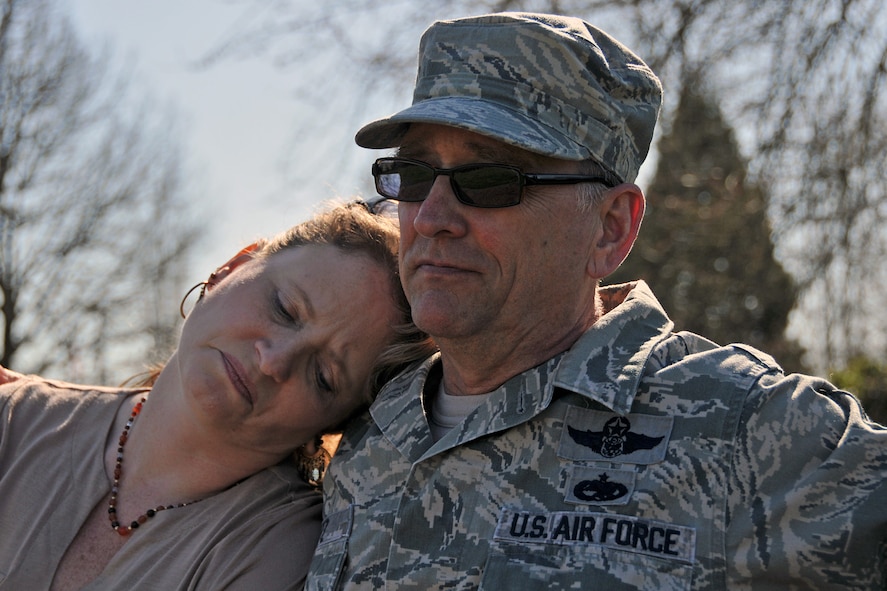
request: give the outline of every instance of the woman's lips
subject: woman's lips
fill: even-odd
[[[247,402],[251,407],[254,403],[254,397],[252,393],[252,389],[248,381],[242,368],[237,360],[230,357],[224,353],[221,353],[226,372],[233,386]]]

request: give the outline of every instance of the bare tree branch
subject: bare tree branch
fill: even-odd
[[[146,107],[130,107],[126,77],[110,77],[105,61],[92,58],[83,49],[66,20],[58,16],[52,0],[3,0],[0,4],[0,232],[0,288],[3,337],[0,363],[24,371],[48,374],[71,380],[118,381],[165,357],[176,329],[176,306],[188,253],[196,237],[183,193],[180,155],[169,135],[169,115],[156,116]],[[158,306],[161,298],[167,307],[165,330],[159,329]]]

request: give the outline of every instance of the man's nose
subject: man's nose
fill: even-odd
[[[451,185],[451,177],[444,175],[439,175],[435,180],[425,200],[418,203],[418,210],[413,220],[413,224],[417,232],[424,237],[433,237],[443,233],[455,235],[462,235],[465,230],[464,220],[459,210],[462,206],[458,201]]]

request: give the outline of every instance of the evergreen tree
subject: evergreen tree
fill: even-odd
[[[766,197],[761,188],[746,182],[747,168],[731,128],[727,126],[713,98],[698,91],[696,85],[687,82],[684,86],[671,128],[658,142],[659,158],[655,178],[647,194],[647,210],[637,242],[623,266],[605,282],[614,283],[640,278],[648,282],[679,330],[693,331],[721,344],[745,342],[774,355],[787,371],[802,371],[800,346],[784,337],[789,313],[796,302],[796,290],[790,277],[774,258],[770,227],[766,215]]]
[[[868,415],[875,421],[887,427],[887,364],[864,356],[852,358],[844,369],[834,371],[829,377],[834,384],[855,394],[861,401]]]

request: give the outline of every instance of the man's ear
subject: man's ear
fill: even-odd
[[[238,267],[254,258],[256,251],[262,247],[262,243],[258,242],[249,245],[241,250],[227,262],[212,273],[206,283],[206,291],[210,290],[221,281],[231,274]]]
[[[630,183],[624,183],[607,191],[597,209],[600,226],[597,232],[593,255],[589,261],[588,272],[594,278],[600,280],[615,271],[628,255],[637,237],[645,209],[645,199],[640,187]]]

